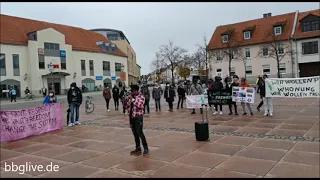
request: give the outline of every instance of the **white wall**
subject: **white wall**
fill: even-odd
[[[320,38],[311,38],[313,39],[309,39],[297,40],[297,51],[298,59],[298,63],[306,63],[315,62],[319,62],[320,43]],[[310,54],[304,55],[302,53],[302,43],[308,42],[312,42],[313,41],[318,41],[318,53],[314,54]]]

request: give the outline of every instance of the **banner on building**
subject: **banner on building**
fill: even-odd
[[[266,97],[281,97],[298,98],[319,97],[320,95],[319,88],[320,84],[320,76],[313,76],[315,77],[295,78],[267,78],[265,81],[266,93]]]
[[[201,108],[202,108],[202,104],[208,104],[208,98],[204,95],[187,95],[186,98],[186,104],[187,108],[192,108],[190,109],[196,108],[194,109]]]
[[[232,94],[232,101],[238,102],[253,103],[254,103],[255,93],[255,89],[251,87],[233,87]]]
[[[59,103],[52,103],[50,104],[46,104],[36,107],[29,108],[18,110],[6,110],[0,111],[1,133],[1,142],[5,142],[17,140],[25,138],[29,136],[42,134],[51,131],[57,130],[62,128],[62,105]]]

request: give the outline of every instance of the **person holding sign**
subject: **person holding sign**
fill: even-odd
[[[260,82],[259,87],[260,91],[260,95],[263,100],[264,108],[265,111],[263,116],[268,116],[268,113],[272,118],[273,114],[273,110],[272,97],[266,97],[265,98],[266,94],[265,79],[269,77],[267,75],[263,75],[263,77],[261,81]]]
[[[201,86],[201,85],[198,84],[198,80],[197,78],[193,78],[192,82],[193,80],[193,82],[190,88],[190,95],[201,95],[203,94],[203,90]],[[195,114],[195,110],[194,108],[191,114]],[[203,111],[201,107],[200,110],[200,111],[202,115]]]
[[[242,106],[244,112],[243,115],[247,115],[246,109],[245,106],[247,106],[249,110],[251,115],[253,115],[253,114],[250,103],[241,102],[241,106]],[[246,79],[245,78],[241,78],[241,82],[239,86],[240,87],[251,87],[248,83]]]
[[[225,80],[226,86],[226,88],[225,88],[228,93],[232,94],[232,91],[233,87],[238,87],[239,85],[238,81],[238,77],[239,76],[235,75],[233,77],[233,81],[234,82],[230,83],[230,78],[228,77],[227,76]],[[237,105],[235,101],[231,101],[233,100],[231,98],[228,102],[229,108],[229,115],[233,115],[232,108],[232,104],[234,107],[235,111],[235,115],[238,115],[237,109]]]
[[[57,96],[56,98],[53,90],[50,90],[48,96],[45,97],[43,101],[43,104],[56,103],[57,101]]]

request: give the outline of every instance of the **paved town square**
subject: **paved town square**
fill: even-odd
[[[175,110],[171,112],[167,111],[168,107],[164,101],[161,112],[155,112],[155,105],[151,102],[151,113],[145,116],[144,131],[149,145],[150,152],[147,156],[139,155],[130,155],[130,151],[134,149],[134,141],[127,116],[115,111],[107,112],[103,101],[97,95],[95,102],[96,108],[93,113],[87,115],[81,107],[80,118],[82,125],[66,127],[66,113],[63,114],[64,122],[63,129],[39,135],[8,143],[1,143],[1,177],[67,177],[71,178],[94,177],[206,177],[319,177],[319,99],[288,99],[274,98],[274,117],[262,117],[262,112],[254,112],[254,116],[227,116],[227,106],[224,106],[224,115],[213,115],[209,111],[210,139],[206,142],[195,141],[194,122],[203,118],[197,110],[195,115],[190,115],[191,110],[185,109]],[[51,163],[60,167],[58,172],[26,172],[22,174],[13,171],[5,172],[5,164],[24,164],[28,162],[35,165],[47,165]],[[65,102],[62,108],[66,109]]]

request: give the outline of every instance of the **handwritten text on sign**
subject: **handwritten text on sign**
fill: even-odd
[[[187,96],[186,97],[186,104],[187,108],[202,108],[202,104],[208,104],[208,98],[204,95],[189,95]]]
[[[265,80],[266,84],[266,97],[284,97],[299,98],[314,97],[318,97],[320,96],[319,87],[320,80],[320,76],[313,76],[315,77],[297,78],[269,78]]]
[[[60,103],[52,103],[50,104],[46,104],[36,107],[19,110],[8,110],[0,111],[1,135],[1,142],[4,142],[17,140],[33,135],[37,135],[62,128],[62,108]]]

